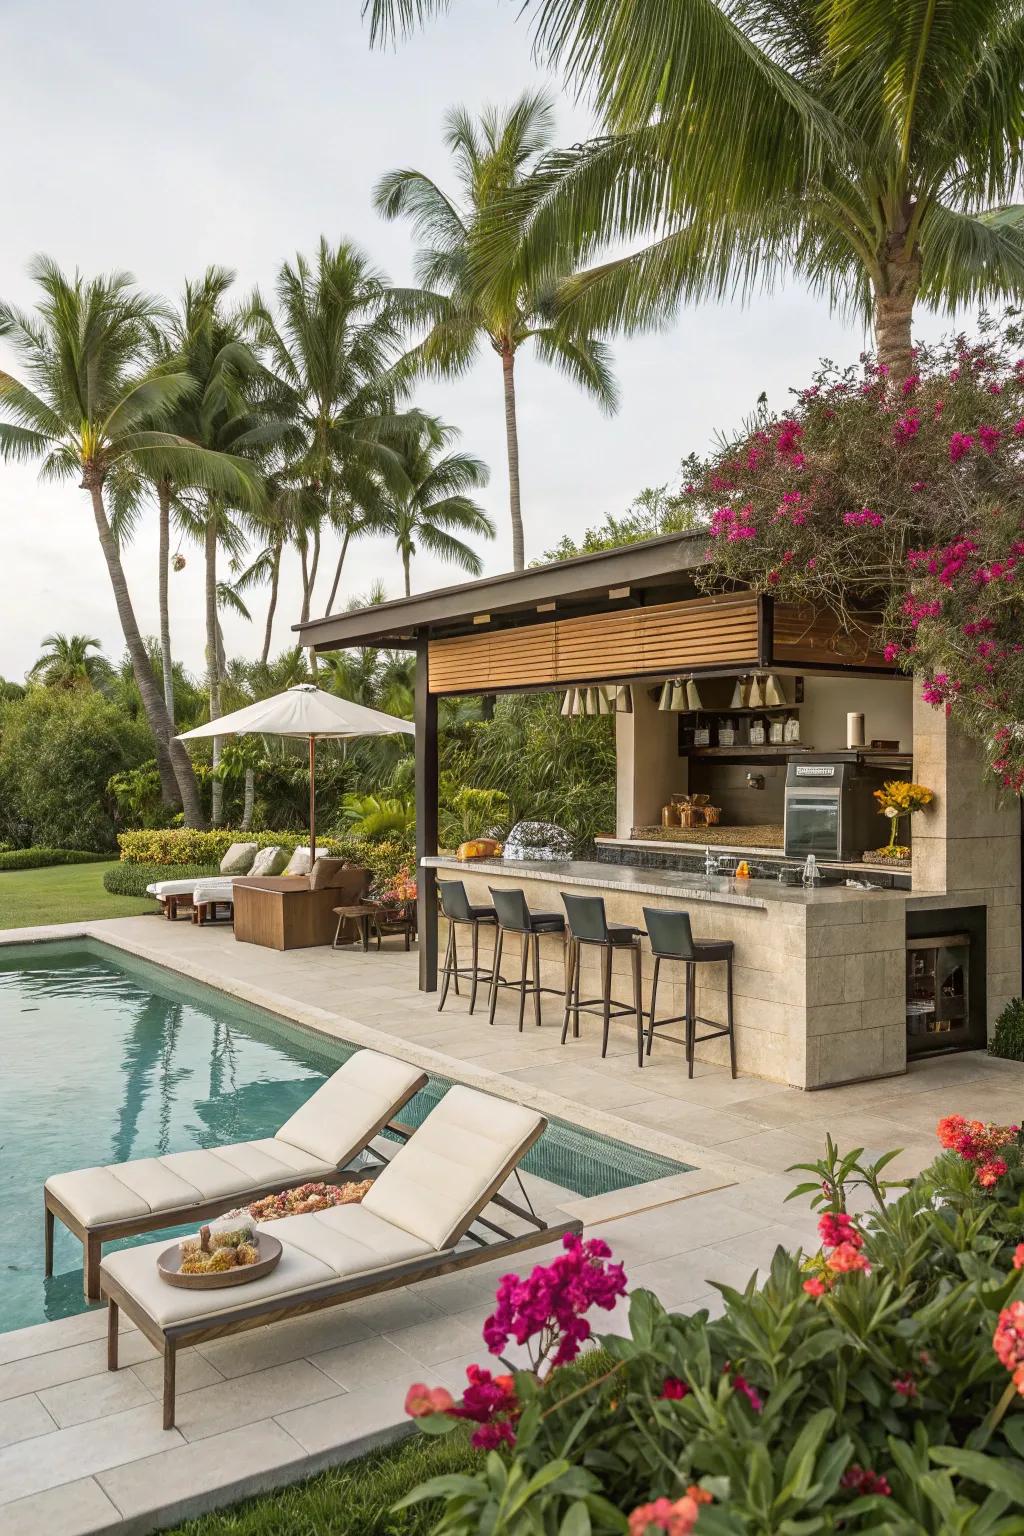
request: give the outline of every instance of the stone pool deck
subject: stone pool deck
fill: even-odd
[[[843,1146],[864,1145],[869,1154],[904,1147],[894,1169],[909,1174],[932,1159],[935,1120],[951,1110],[998,1120],[1019,1118],[1024,1067],[974,1053],[919,1063],[903,1077],[809,1094],[700,1065],[689,1082],[679,1046],[660,1041],[648,1066],[638,1071],[628,1026],[615,1023],[608,1059],[600,1059],[596,1020],[584,1021],[582,1038],[561,1048],[559,1000],[545,997],[544,1027],[517,1033],[511,999],[501,995],[494,1029],[453,995],[439,1016],[436,997],[416,991],[416,961],[393,942],[381,952],[313,950],[281,953],[235,944],[230,930],[142,917],[0,934],[0,943],[87,934],[331,1036],[391,1051],[439,1072],[697,1166],[693,1173],[586,1201],[533,1181],[544,1205],[576,1213],[624,1259],[632,1285],[649,1285],[667,1305],[687,1310],[717,1303],[711,1280],[742,1286],[778,1245],[811,1245],[815,1227],[803,1203],[786,1204],[790,1164],[820,1155],[826,1130]],[[418,1379],[459,1386],[465,1364],[484,1355],[478,1330],[494,1293],[494,1265],[328,1313],[203,1346],[180,1361],[178,1429],[160,1428],[159,1366],[146,1340],[129,1328],[123,1343],[124,1371],[105,1372],[105,1316],[100,1310],[0,1336],[0,1534],[80,1536],[93,1532],[141,1533],[342,1460],[397,1432],[406,1386]]]

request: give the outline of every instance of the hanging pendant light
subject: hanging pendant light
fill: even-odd
[[[634,710],[632,686],[628,685],[619,685],[615,692],[615,702],[614,706],[617,713],[632,714]]]
[[[674,679],[672,686],[670,709],[674,712],[680,713],[686,711],[687,705],[686,689],[682,679]]]
[[[662,686],[659,698],[658,706],[658,710],[664,712],[672,710],[673,706],[672,701],[672,695],[674,685],[672,679],[667,679]]]
[[[764,702],[761,681],[756,674],[751,681],[747,708],[756,709],[763,707]]]
[[[685,687],[685,692],[687,708],[692,711],[699,711],[703,709],[703,705],[696,682],[691,678],[687,680]]]
[[[730,703],[730,709],[737,710],[742,709],[746,707],[746,680],[740,676],[735,679],[733,691]]]
[[[764,703],[770,707],[785,707],[787,702],[779,679],[773,674],[769,674],[766,680],[764,690]]]

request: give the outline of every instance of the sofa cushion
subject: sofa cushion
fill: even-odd
[[[281,874],[287,862],[287,854],[280,846],[276,845],[259,850],[247,874],[252,878],[267,877],[273,877]]]
[[[220,863],[220,874],[225,875],[244,875],[250,870],[258,850],[256,842],[236,842],[229,846]]]
[[[547,1123],[536,1111],[457,1085],[450,1088],[436,1108],[425,1119],[408,1143],[400,1148],[362,1202],[364,1208],[441,1250],[448,1247],[460,1236],[496,1182],[511,1169]]]
[[[302,876],[310,874],[311,860],[311,850],[309,846],[298,847],[293,851],[283,872],[284,876]]]

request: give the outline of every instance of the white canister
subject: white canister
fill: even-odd
[[[853,749],[863,747],[865,743],[865,718],[863,712],[848,712],[847,717],[847,749]]]

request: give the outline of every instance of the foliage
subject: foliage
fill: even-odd
[[[997,1018],[993,1035],[989,1042],[988,1050],[991,1055],[1013,1060],[1024,1061],[1024,1000],[1017,998],[1008,1002]]]
[[[429,1434],[446,1434],[456,1415],[497,1427],[477,1442],[490,1449],[473,1474],[432,1479],[408,1499],[446,1497],[445,1513],[434,1529],[445,1536],[531,1536],[536,1533],[648,1536],[654,1531],[731,1536],[871,1532],[902,1536],[1019,1536],[1024,1495],[1024,1325],[1024,1247],[1019,1237],[1024,1175],[1018,1129],[973,1125],[951,1116],[939,1126],[942,1141],[968,1135],[908,1186],[883,1177],[894,1153],[866,1165],[859,1149],[841,1157],[832,1143],[795,1194],[811,1193],[819,1209],[820,1253],[807,1260],[778,1248],[763,1288],[718,1286],[726,1305],[721,1319],[670,1314],[648,1290],[629,1295],[630,1337],[602,1339],[606,1367],[582,1382],[569,1369],[518,1370],[499,1378],[472,1366],[461,1405],[418,1383],[407,1404]],[[580,1322],[572,1307],[564,1314],[558,1273],[552,1265],[521,1280],[506,1276],[483,1338],[494,1351],[536,1337],[550,1355]],[[613,1293],[606,1250],[593,1256],[589,1283],[599,1306]],[[980,1177],[995,1145],[1001,1147],[1001,1172],[990,1184]],[[870,1208],[860,1219],[848,1211],[853,1196]]]
[[[469,533],[492,539],[496,533],[492,519],[468,493],[486,485],[490,475],[484,462],[467,453],[444,451],[458,435],[457,430],[434,417],[424,417],[421,429],[411,436],[402,454],[402,466],[408,481],[407,487],[390,496],[378,529],[392,539],[402,564],[406,597],[411,594],[411,561],[419,548],[475,577],[481,575],[484,565],[477,551],[458,534]]]
[[[740,437],[695,469],[689,494],[710,522],[709,562],[701,576],[710,590],[738,581],[797,605],[833,611],[840,625],[839,648],[856,657],[874,642],[872,624],[884,609],[889,660],[923,674],[925,700],[946,709],[956,726],[980,743],[999,782],[1018,793],[1024,785],[1024,651],[1018,634],[1016,576],[1023,553],[1024,361],[1015,361],[1024,330],[1016,323],[982,323],[982,341],[971,346],[961,336],[916,354],[916,371],[897,390],[869,360],[862,370],[825,367],[791,411],[778,418],[762,413]]]
[[[111,895],[145,898],[148,884],[166,880],[205,879],[218,876],[220,863],[191,863],[168,865],[163,864],[131,863],[122,861],[109,866],[103,877],[103,887]]]
[[[50,687],[68,688],[75,687],[101,687],[109,681],[112,671],[109,661],[101,653],[100,639],[79,634],[67,635],[59,632],[45,636],[43,642],[44,650],[29,672],[28,679]]]
[[[111,863],[91,863],[58,866],[10,872],[0,880],[0,929],[32,927],[45,924],[68,923],[152,913],[155,909],[151,898],[115,897],[104,891],[103,879],[107,871],[118,866]]]
[[[100,851],[114,848],[118,816],[117,806],[107,787],[112,775],[135,766],[152,755],[152,742],[143,723],[130,721],[114,704],[92,691],[31,688],[22,700],[0,706],[0,835],[18,846],[64,847]]]
[[[240,832],[229,828],[220,828],[203,831],[190,828],[135,830],[122,833],[117,839],[123,863],[164,866],[187,864],[218,865],[227,849],[236,841],[254,842],[259,847],[279,846],[290,852],[308,842],[308,829],[305,836],[289,831]],[[337,852],[337,839],[327,837],[318,839],[318,849],[326,854]]]
[[[544,552],[536,564],[555,562],[619,547],[672,533],[692,532],[700,526],[698,517],[688,498],[677,492],[669,494],[667,485],[647,488],[640,492],[624,515],[607,514],[602,522],[586,530],[580,539],[576,540],[566,533],[554,547]]]
[[[508,798],[508,823],[524,820],[552,821],[566,828],[573,837],[576,858],[590,851],[595,836],[614,829],[615,757],[614,720],[610,717],[561,718],[559,695],[540,693],[498,697],[492,721],[465,721],[455,730],[441,733],[441,766],[452,785],[497,791]]]
[[[78,850],[37,847],[15,849],[0,849],[0,871],[13,871],[66,865],[103,862],[107,856],[103,853]]]
[[[503,790],[453,785],[450,775],[445,774],[440,786],[439,813],[439,843],[444,848],[457,848],[460,843],[481,836],[495,836],[502,840],[512,825],[511,805],[508,796]]]
[[[353,836],[370,840],[398,837],[408,837],[414,829],[414,810],[410,799],[406,796],[383,797],[376,795],[350,795],[343,797],[343,813]]]
[[[154,759],[138,766],[113,775],[108,782],[107,788],[115,800],[120,817],[127,823],[144,827],[165,826],[169,820],[168,809],[162,799],[159,772]]]
[[[414,862],[411,842],[407,840],[389,839],[356,839],[340,838],[338,842],[338,852],[351,863],[368,868],[371,873],[371,893],[377,900],[394,891],[404,876],[408,874],[410,864]]]

